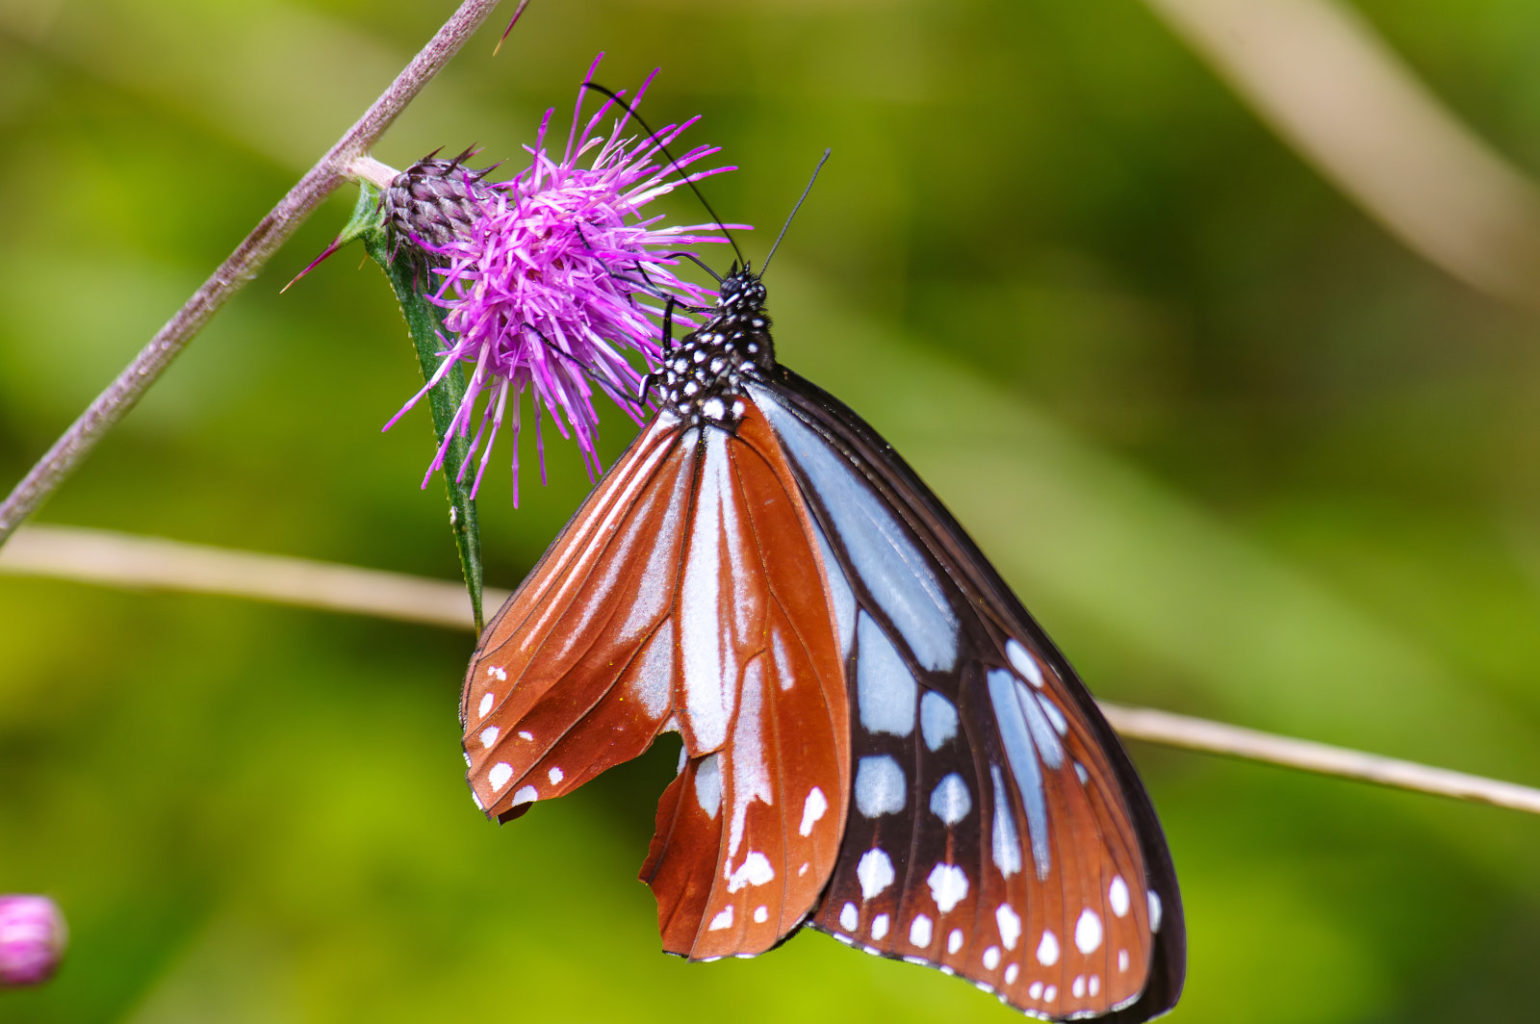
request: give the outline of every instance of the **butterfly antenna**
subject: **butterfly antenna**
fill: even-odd
[[[581,87],[594,90],[607,97],[618,105],[640,124],[667,158],[669,162],[681,175],[683,181],[695,195],[727,239],[740,263],[744,262],[743,255],[732,234],[693,180],[687,175],[660,137],[633,107],[612,90],[602,85],[591,82],[584,82]]]
[[[807,185],[788,216],[761,268],[759,276],[763,277],[767,271],[771,260],[776,252],[790,225],[806,199],[821,170],[831,155],[831,150],[826,148],[811,176]]]

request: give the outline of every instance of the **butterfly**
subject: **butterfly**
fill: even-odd
[[[486,815],[507,821],[642,753],[665,731],[682,736],[680,772],[663,794],[642,876],[655,894],[664,949],[697,961],[764,953],[806,925],[865,951],[954,973],[1036,1018],[1141,1022],[1172,1008],[1185,973],[1185,927],[1171,857],[1150,801],[1123,749],[1071,667],[968,536],[892,447],[847,406],[776,362],[762,278],[735,263],[708,321],[664,352],[658,412],[601,481],[483,634],[467,672],[461,706],[470,788]]]

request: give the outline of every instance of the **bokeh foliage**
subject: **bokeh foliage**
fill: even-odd
[[[439,145],[515,160],[546,106],[566,108],[593,53],[609,50],[601,80],[622,87],[664,67],[646,110],[658,121],[704,112],[698,132],[745,169],[709,185],[722,216],[761,225],[745,244],[760,253],[825,145],[835,153],[769,280],[782,358],[862,410],[932,482],[1101,694],[1526,781],[1540,779],[1540,363],[1535,320],[1470,292],[1418,260],[1307,168],[1142,6],[1001,0],[536,2],[499,57],[486,30],[386,137],[376,155],[399,167]],[[466,798],[454,710],[470,636],[210,598],[130,594],[0,576],[0,890],[54,894],[75,929],[70,961],[48,989],[0,996],[3,1021],[660,1020],[1010,1021],[1015,1016],[955,979],[861,956],[813,934],[755,961],[692,966],[658,954],[651,896],[634,878],[674,753],[665,749],[501,830],[483,821]],[[0,0],[0,486],[8,486],[427,37],[453,5],[398,1]],[[1529,1020],[1540,928],[1540,822],[1515,815],[1136,746],[1184,881],[1193,956],[1180,1023]],[[378,428],[417,387],[413,355],[381,273],[348,251],[280,297],[277,289],[331,238],[353,199],[341,194],[215,322],[46,510],[44,519],[454,578],[441,487],[416,490],[433,445],[425,410],[382,437]],[[1540,10],[1521,0],[1374,2],[1359,8],[1439,95],[1521,165],[1540,167]],[[508,508],[506,477],[490,472],[481,503],[489,585],[514,585],[588,486],[573,451],[550,452],[551,486]],[[631,435],[618,415],[606,423],[611,454]]]

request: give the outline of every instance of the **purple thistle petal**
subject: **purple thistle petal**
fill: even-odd
[[[430,300],[445,310],[442,361],[430,381],[386,425],[387,430],[455,365],[469,362],[474,368],[448,436],[470,437],[474,407],[484,402],[468,451],[457,471],[462,479],[480,450],[472,493],[479,489],[493,445],[506,419],[512,437],[515,505],[521,394],[530,390],[542,483],[545,477],[542,420],[547,413],[561,438],[574,440],[590,477],[599,474],[597,389],[640,424],[645,407],[634,395],[644,376],[626,357],[638,352],[650,370],[659,357],[661,311],[670,295],[686,306],[710,305],[715,293],[675,275],[681,246],[727,241],[717,224],[664,227],[660,216],[642,217],[645,205],[685,184],[730,168],[684,169],[719,152],[715,146],[696,146],[672,162],[662,150],[699,118],[667,126],[656,137],[619,138],[632,114],[608,98],[585,123],[580,105],[598,60],[584,83],[559,160],[547,148],[553,110],[542,117],[528,165],[507,181],[464,188],[473,212],[468,225],[440,245],[413,239],[437,259],[431,271],[440,278]],[[428,477],[443,467],[448,440],[435,455]],[[616,117],[608,137],[598,134],[606,117]],[[635,95],[640,99],[654,79],[650,75]],[[682,326],[694,322],[683,312],[674,319]]]

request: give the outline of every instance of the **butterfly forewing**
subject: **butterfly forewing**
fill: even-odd
[[[699,959],[764,952],[800,924],[816,901],[839,853],[849,785],[847,695],[824,582],[804,514],[786,514],[799,506],[795,484],[762,419],[749,411],[735,434],[708,432],[679,602],[681,627],[698,640],[704,631],[717,640],[683,650],[683,699],[697,725],[692,755],[660,804],[657,830],[642,876],[655,890],[665,949]],[[718,718],[716,699],[732,705]]]
[[[849,410],[787,373],[780,383],[749,388],[782,440],[818,528],[833,589],[849,593],[855,641],[846,666],[852,693],[853,806],[839,863],[812,923],[849,943],[961,974],[1029,1013],[1047,1017],[1099,1016],[1145,1020],[1178,990],[1182,924],[1164,843],[1139,783],[1078,680],[956,525],[907,467]]]
[[[695,455],[688,438],[659,420],[643,434],[588,499],[517,592],[487,627],[468,671],[461,708],[469,780],[478,804],[490,817],[521,814],[535,800],[562,795],[615,764],[641,754],[668,721],[674,672],[673,611],[668,596],[675,586]]]

